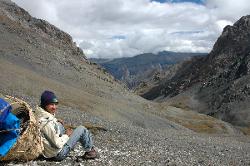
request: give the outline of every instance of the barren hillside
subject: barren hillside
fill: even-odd
[[[229,124],[205,115],[198,114],[187,109],[148,101],[130,92],[96,65],[91,64],[86,58],[83,53],[75,44],[69,35],[43,20],[34,18],[9,0],[0,0],[0,93],[7,94],[22,98],[33,106],[39,103],[40,94],[47,89],[54,91],[59,99],[59,110],[57,116],[64,119],[68,124],[79,125],[89,122],[103,126],[107,130],[94,133],[95,143],[101,155],[100,159],[92,161],[81,161],[76,157],[84,153],[78,146],[67,159],[63,161],[60,165],[79,165],[83,164],[92,165],[165,165],[169,164],[176,165],[196,165],[200,163],[216,165],[221,164],[249,164],[250,158],[245,152],[249,151],[249,140]],[[39,159],[24,164],[37,165],[58,165],[56,162]]]
[[[40,93],[45,89],[49,89],[55,91],[59,98],[61,104],[72,107],[76,107],[84,111],[90,112],[95,115],[112,120],[131,120],[122,114],[126,112],[140,112],[145,113],[144,108],[149,102],[128,92],[125,88],[114,80],[112,76],[106,73],[97,66],[90,63],[85,57],[79,48],[78,49],[68,34],[62,31],[45,21],[33,18],[24,10],[7,1],[1,1],[1,24],[0,28],[1,34],[1,39],[0,43],[1,47],[0,54],[1,62],[1,79],[2,84],[0,85],[2,93],[6,93],[22,95],[26,95],[30,97],[34,97],[38,101]],[[133,107],[129,107],[126,105],[133,105]]]
[[[107,120],[114,121],[122,121],[149,128],[162,128],[174,126],[177,128],[183,128],[173,122],[163,117],[158,115],[161,108],[158,104],[150,102],[130,92],[117,82],[115,81],[113,77],[101,69],[99,66],[91,64],[86,58],[83,53],[73,42],[71,36],[45,21],[34,18],[27,13],[26,11],[7,0],[1,2],[1,8],[0,12],[1,16],[0,34],[1,56],[0,75],[2,82],[0,86],[2,93],[10,94],[20,96],[25,96],[34,100],[38,103],[40,95],[43,90],[48,89],[55,91],[59,98],[61,104],[69,107],[76,108]]]

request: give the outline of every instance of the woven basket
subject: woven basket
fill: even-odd
[[[43,150],[43,146],[40,132],[39,127],[33,114],[32,111],[31,107],[25,102],[19,99],[10,96],[6,96],[5,100],[9,102],[13,108],[11,112],[17,116],[20,120],[21,125],[22,127],[20,135],[17,141],[13,147],[10,150],[5,157],[1,158],[0,160],[5,161],[15,160],[22,161],[27,161],[35,159],[41,154]]]

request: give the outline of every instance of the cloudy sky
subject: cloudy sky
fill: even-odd
[[[184,52],[210,52],[214,43],[219,36],[226,25],[231,25],[241,17],[250,13],[250,6],[248,0],[12,0],[29,12],[32,16],[46,20],[70,34],[76,43],[81,47],[88,58],[114,58],[132,56],[143,53],[151,52],[156,53],[162,50]]]

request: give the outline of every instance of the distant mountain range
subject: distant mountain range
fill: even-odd
[[[133,88],[137,86],[142,82],[144,82],[150,78],[156,73],[160,72],[165,70],[171,66],[182,61],[189,59],[194,56],[203,56],[208,54],[198,53],[185,53],[165,51],[162,51],[157,54],[149,53],[142,54],[132,57],[128,57],[113,59],[112,60],[106,59],[88,59],[91,61],[96,63],[100,65],[104,68],[110,73],[117,79],[120,80],[126,84],[129,88]]]

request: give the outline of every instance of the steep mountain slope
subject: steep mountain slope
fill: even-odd
[[[180,62],[176,64],[168,66],[168,67],[159,71],[160,70],[153,70],[149,73],[146,74],[148,75],[144,75],[140,76],[140,74],[137,79],[141,80],[140,81],[139,84],[135,87],[133,89],[134,92],[139,95],[142,95],[147,92],[154,87],[156,87],[166,81],[172,79],[173,75],[174,77],[176,73],[182,66],[182,65],[185,61],[184,62]],[[139,78],[144,77],[141,79]]]
[[[184,60],[186,60],[194,56],[203,56],[207,54],[197,53],[180,53],[176,52],[162,51],[157,54],[149,53],[141,54],[133,57],[119,58],[111,60],[99,59],[90,59],[91,61],[99,64],[102,66],[117,79],[122,81],[124,83],[130,88],[132,89],[139,85],[141,82],[145,81],[149,78],[156,73],[158,73],[172,65]]]
[[[39,96],[43,90],[48,89],[55,91],[59,98],[61,104],[70,107],[77,108],[108,120],[117,121],[124,121],[128,123],[132,123],[144,125],[144,120],[148,119],[149,123],[145,124],[146,127],[166,127],[173,123],[163,118],[161,118],[150,113],[155,110],[145,110],[144,108],[149,103],[145,100],[130,93],[121,85],[114,80],[112,76],[99,69],[100,67],[95,65],[91,65],[82,52],[72,41],[71,37],[54,26],[45,21],[33,18],[25,11],[8,0],[5,0],[0,2],[0,22],[0,43],[1,47],[0,52],[0,76],[1,80],[0,89],[2,93],[6,93],[16,95],[34,97],[39,103]],[[131,108],[127,105],[133,105]]]
[[[163,101],[174,96],[177,96],[173,99],[169,100],[170,101],[179,100],[180,103],[203,113],[211,115],[232,123],[238,125],[250,126],[250,105],[249,103],[250,99],[249,92],[250,76],[249,74],[250,68],[249,64],[250,60],[250,16],[244,16],[232,26],[226,26],[223,31],[222,35],[218,39],[209,55],[205,57],[194,58],[191,60],[184,63],[182,68],[178,71],[172,79],[164,81],[158,86],[143,94],[142,96],[148,99],[155,99],[161,101]]]

